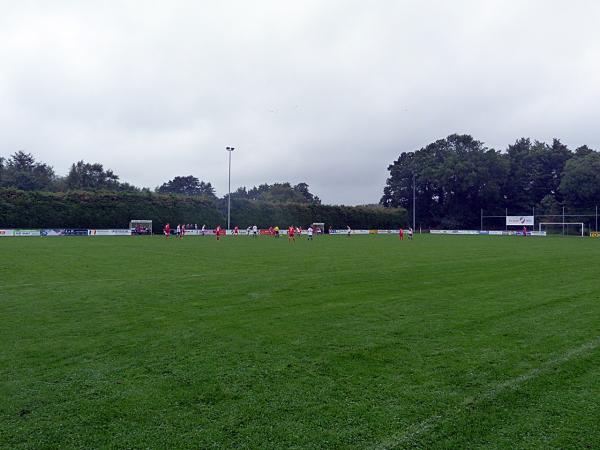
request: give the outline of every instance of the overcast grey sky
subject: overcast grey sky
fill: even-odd
[[[600,3],[596,0],[464,0],[430,1],[426,0],[180,1],[0,1],[0,156],[22,149],[50,164],[63,176],[74,161],[100,162],[134,185],[154,187],[175,176],[192,174],[215,185],[219,196],[227,192],[227,146],[233,146],[232,188],[276,181],[305,182],[326,202],[352,204],[378,202],[385,182],[388,165],[403,151],[413,150],[452,133],[468,133],[499,150],[523,135],[545,141],[557,137],[572,147],[586,144],[600,150]]]

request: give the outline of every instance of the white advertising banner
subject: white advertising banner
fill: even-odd
[[[64,236],[65,234],[65,230],[63,229],[43,229],[45,230],[41,230],[41,236],[48,237],[53,237]]]
[[[430,234],[441,234],[460,235],[479,235],[481,231],[477,230],[430,230]]]
[[[0,237],[10,237],[14,236],[14,230],[12,229],[0,229]]]
[[[15,230],[14,231],[14,236],[39,237],[41,234],[40,230],[21,229],[17,229]]]
[[[87,231],[89,236],[131,236],[131,229],[91,229]]]
[[[506,216],[506,225],[509,226],[534,226],[534,216]]]

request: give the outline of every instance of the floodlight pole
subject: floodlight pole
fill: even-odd
[[[598,207],[596,204],[595,211],[595,230],[597,233],[598,229]]]
[[[226,147],[226,151],[227,151],[229,155],[228,168],[228,203],[227,224],[227,230],[230,230],[230,222],[231,200],[231,155],[235,148],[233,147]]]
[[[565,208],[563,205],[562,210],[562,234],[564,237],[565,227],[564,229],[565,219]]]
[[[412,228],[414,234],[416,227],[416,180],[415,173],[413,173],[413,220],[413,224]]]

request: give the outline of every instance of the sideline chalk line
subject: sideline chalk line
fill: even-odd
[[[502,393],[508,391],[518,388],[521,385],[549,371],[554,368],[572,360],[579,356],[592,351],[600,346],[600,335],[578,347],[571,349],[551,360],[547,361],[538,367],[531,370],[519,376],[509,379],[494,386],[477,398],[465,400],[455,407],[449,409],[443,414],[439,414],[433,415],[423,421],[412,424],[405,430],[374,446],[375,449],[379,450],[395,448],[406,442],[418,437],[427,431],[437,426],[442,423],[444,419],[463,410],[468,406],[476,405],[495,398]]]

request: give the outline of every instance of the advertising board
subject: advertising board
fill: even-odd
[[[64,235],[67,236],[88,236],[88,229],[66,229]]]
[[[476,235],[480,234],[480,230],[430,230],[430,234],[439,234],[458,235]]]
[[[509,226],[533,226],[534,224],[534,216],[506,216],[506,225]]]
[[[14,230],[12,229],[0,229],[0,237],[10,237],[14,236]]]
[[[14,232],[14,236],[29,237],[39,237],[41,234],[40,230],[26,229],[15,229]]]
[[[45,237],[49,237],[64,236],[65,234],[65,230],[63,229],[44,229],[42,230],[41,231],[41,236]]]
[[[92,229],[88,230],[88,236],[131,236],[131,229]]]

